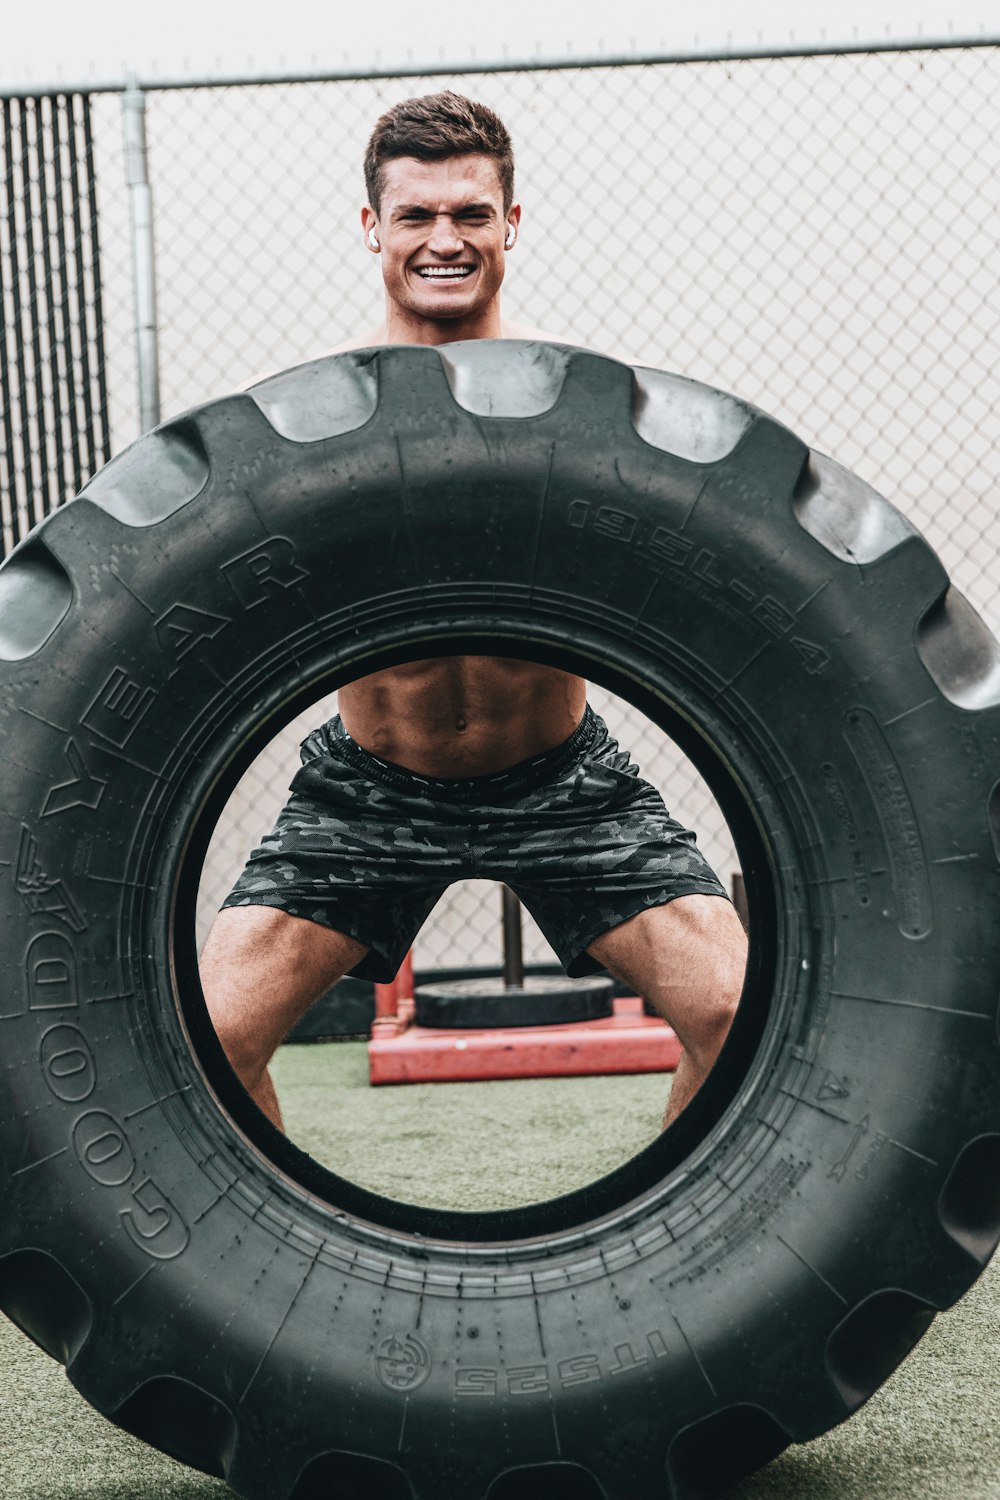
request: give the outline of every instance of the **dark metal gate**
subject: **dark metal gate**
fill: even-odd
[[[4,556],[45,515],[72,496],[110,455],[101,294],[100,260],[90,101],[85,93],[2,99],[3,178],[0,187],[0,508]]]

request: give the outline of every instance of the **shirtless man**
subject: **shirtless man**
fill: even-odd
[[[282,1117],[267,1065],[285,1035],[315,1000],[348,971],[383,982],[390,980],[424,919],[447,884],[472,876],[500,879],[519,892],[570,973],[578,975],[604,967],[650,1001],[675,1029],[683,1048],[664,1122],[672,1121],[696,1092],[720,1052],[740,996],[747,952],[742,924],[688,831],[678,826],[587,705],[583,679],[558,669],[510,658],[467,656],[421,660],[371,674],[340,689],[340,716],[308,736],[289,800],[273,833],[263,840],[217,918],[200,959],[209,1013],[232,1066],[255,1102],[279,1129]],[[499,300],[506,256],[516,243],[522,209],[513,200],[513,159],[508,132],[493,111],[451,93],[405,101],[378,120],[365,157],[368,203],[361,215],[365,247],[381,260],[386,312],[384,325],[340,349],[487,338],[552,337],[502,320]]]

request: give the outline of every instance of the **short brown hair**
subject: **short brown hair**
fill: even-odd
[[[496,161],[505,214],[514,198],[514,159],[510,135],[499,116],[485,105],[448,90],[435,94],[411,98],[396,105],[379,118],[369,140],[364,159],[365,180],[370,206],[379,214],[383,184],[382,168],[388,160],[403,157],[434,161],[457,155],[477,153],[488,155]]]

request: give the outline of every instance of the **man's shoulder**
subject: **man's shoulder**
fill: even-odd
[[[608,358],[612,358],[631,365],[649,367],[649,360],[632,356],[616,347],[598,347],[586,343],[571,335],[557,333],[532,325],[504,320],[503,326],[503,338],[537,341],[564,345]]]
[[[649,360],[631,357],[617,349],[597,348],[565,333],[560,333],[531,324],[509,320],[503,320],[501,337],[506,340],[518,340],[551,343],[575,348],[637,366],[649,366]],[[313,359],[320,359],[348,352],[376,347],[387,343],[386,329],[382,327],[352,338],[320,351]],[[241,391],[246,390],[280,371],[267,371],[256,375],[239,387]]]
[[[316,357],[321,358],[351,351],[376,347],[386,344],[388,340],[386,330],[383,326],[352,338],[324,350]]]
[[[506,339],[535,341],[560,344],[575,347],[585,347],[579,339],[565,333],[556,332],[531,324],[504,319],[502,323],[502,337]]]

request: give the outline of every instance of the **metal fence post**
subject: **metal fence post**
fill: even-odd
[[[160,421],[159,360],[156,307],[155,255],[151,189],[149,184],[145,119],[145,94],[131,78],[123,95],[123,120],[132,243],[140,430],[147,431]]]

